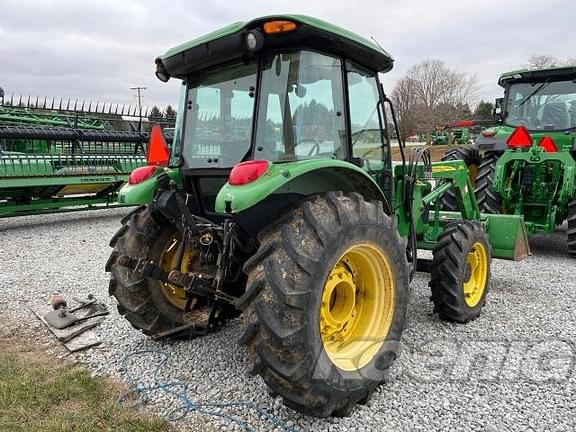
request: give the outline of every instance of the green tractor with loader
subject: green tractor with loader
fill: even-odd
[[[567,252],[576,257],[576,66],[533,70],[521,70],[505,73],[499,78],[499,83],[504,89],[504,97],[496,102],[500,125],[484,130],[473,146],[463,146],[448,152],[442,159],[447,161],[462,160],[469,167],[477,201],[481,211],[486,213],[524,215],[528,235],[553,232],[558,226],[567,220]],[[444,199],[445,209],[456,209],[455,199],[449,193]]]
[[[129,183],[118,193],[121,203],[140,205],[122,219],[122,226],[110,241],[112,251],[105,270],[111,273],[109,292],[117,300],[119,312],[136,328],[155,339],[197,337],[215,330],[242,313],[244,330],[240,342],[247,346],[254,374],[261,376],[272,394],[280,395],[287,406],[313,416],[347,416],[356,404],[367,400],[396,358],[406,318],[410,282],[416,270],[430,272],[431,299],[440,319],[464,323],[479,317],[489,289],[491,257],[520,260],[529,253],[522,216],[480,214],[466,166],[462,161],[431,163],[428,150],[417,150],[402,156],[403,162],[393,167],[386,117],[396,118],[378,75],[390,71],[394,60],[380,46],[349,31],[314,18],[297,15],[262,17],[231,25],[178,46],[156,59],[156,76],[163,81],[173,78],[183,81],[173,142],[168,146],[159,127],[154,128],[149,145],[148,165],[132,172]],[[441,211],[442,196],[449,190],[456,191],[458,210],[450,212]],[[418,249],[432,250],[432,259],[418,258]]]

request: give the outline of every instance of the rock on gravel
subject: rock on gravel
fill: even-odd
[[[57,290],[69,297],[93,294],[108,304],[112,312],[98,331],[104,342],[100,347],[75,355],[75,359],[88,364],[95,374],[124,379],[129,372],[141,385],[179,381],[188,384],[188,396],[195,402],[249,401],[299,430],[359,431],[381,430],[528,431],[571,431],[576,429],[576,381],[573,370],[576,360],[576,311],[573,300],[576,290],[575,261],[565,255],[564,232],[534,238],[531,243],[535,255],[520,263],[494,260],[491,291],[483,315],[466,326],[441,322],[431,312],[427,275],[418,274],[413,282],[408,325],[403,338],[403,355],[393,366],[389,383],[380,386],[367,405],[359,406],[349,418],[317,419],[304,417],[283,406],[280,401],[267,395],[265,386],[259,378],[247,376],[248,361],[246,352],[235,343],[240,333],[239,320],[233,321],[218,333],[190,341],[151,342],[116,314],[114,303],[107,293],[108,277],[103,268],[111,250],[107,245],[127,209],[0,219],[0,290],[0,308],[40,333],[45,331],[27,308],[47,301],[51,292]],[[243,430],[228,419],[191,412],[175,423],[180,430]],[[256,430],[274,430],[274,425],[247,406],[219,409],[221,415],[237,417]],[[177,399],[165,393],[152,394],[148,407],[155,412],[165,413],[177,406]],[[165,365],[158,370],[159,355],[157,349],[170,355]],[[150,350],[122,364],[125,355],[140,350]]]

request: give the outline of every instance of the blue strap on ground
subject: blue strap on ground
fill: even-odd
[[[250,424],[237,415],[229,414],[224,411],[228,408],[243,407],[248,410],[253,410],[260,416],[268,420],[275,428],[279,428],[287,432],[298,432],[297,428],[289,427],[286,423],[250,401],[233,401],[225,402],[213,401],[197,403],[190,398],[188,390],[188,384],[181,381],[162,382],[160,376],[161,369],[165,367],[170,355],[164,351],[156,349],[145,349],[126,354],[120,363],[125,374],[125,379],[129,386],[128,392],[120,398],[120,404],[127,405],[127,400],[136,395],[136,401],[129,406],[136,408],[147,404],[150,399],[149,394],[160,391],[170,394],[180,401],[180,406],[167,412],[165,417],[171,421],[180,420],[190,413],[198,413],[204,415],[218,417],[237,425],[249,432],[257,432]],[[160,360],[151,377],[152,384],[148,385],[139,384],[137,379],[132,376],[128,367],[128,363],[132,358],[147,354],[155,354],[160,356]]]

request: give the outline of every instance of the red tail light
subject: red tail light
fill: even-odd
[[[154,175],[156,171],[156,166],[144,166],[136,169],[132,171],[129,177],[128,184],[134,185],[140,183]]]
[[[533,140],[525,126],[518,126],[510,136],[507,141],[508,147],[513,148],[522,148],[529,147],[533,144]]]
[[[541,141],[540,140],[539,146],[543,148],[545,152],[548,152],[553,153],[558,151],[558,150],[553,140],[550,136],[544,136]]]
[[[265,160],[254,160],[240,163],[234,166],[230,173],[228,183],[231,185],[243,185],[254,181],[264,174],[268,170],[269,162]]]
[[[160,125],[154,125],[152,128],[146,158],[149,165],[164,166],[168,166],[169,159],[170,155],[169,149],[167,145]]]
[[[462,127],[468,127],[476,125],[474,124],[476,123],[472,120],[463,120],[459,122],[458,121],[457,126]]]

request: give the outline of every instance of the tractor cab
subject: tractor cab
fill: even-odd
[[[507,139],[517,127],[524,127],[537,141],[548,135],[553,140],[558,150],[572,152],[576,150],[576,66],[529,70],[522,70],[504,73],[499,80],[499,85],[504,88],[504,98],[497,101],[501,126],[485,130],[482,135],[476,142],[480,151],[503,151],[507,149]]]
[[[500,83],[505,89],[505,107],[503,120],[505,124],[513,127],[524,126],[530,131],[537,132],[567,132],[576,128],[576,67],[567,67],[527,72],[509,75],[505,75],[500,78]]]
[[[248,161],[260,161],[269,168],[304,160],[326,163],[325,177],[341,176],[343,190],[351,190],[353,179],[363,179],[353,172],[348,176],[340,166],[338,173],[328,167],[331,161],[346,161],[373,175],[377,183],[365,186],[375,189],[381,188],[390,198],[391,190],[391,162],[378,73],[391,70],[393,60],[386,52],[372,42],[325,22],[302,16],[284,16],[258,19],[247,23],[238,23],[174,48],[156,60],[157,76],[163,80],[173,77],[183,81],[174,140],[172,144],[170,166],[180,167],[187,187],[201,197],[196,210],[207,214],[215,211],[217,193],[228,180],[233,168]],[[303,181],[309,193],[321,192],[323,181],[316,176]],[[302,195],[285,190],[277,192],[277,200],[285,203]]]
[[[506,96],[505,100],[504,123],[513,127],[524,126],[530,131],[565,131],[576,127],[576,67],[560,68],[501,76],[500,83],[505,89]]]

